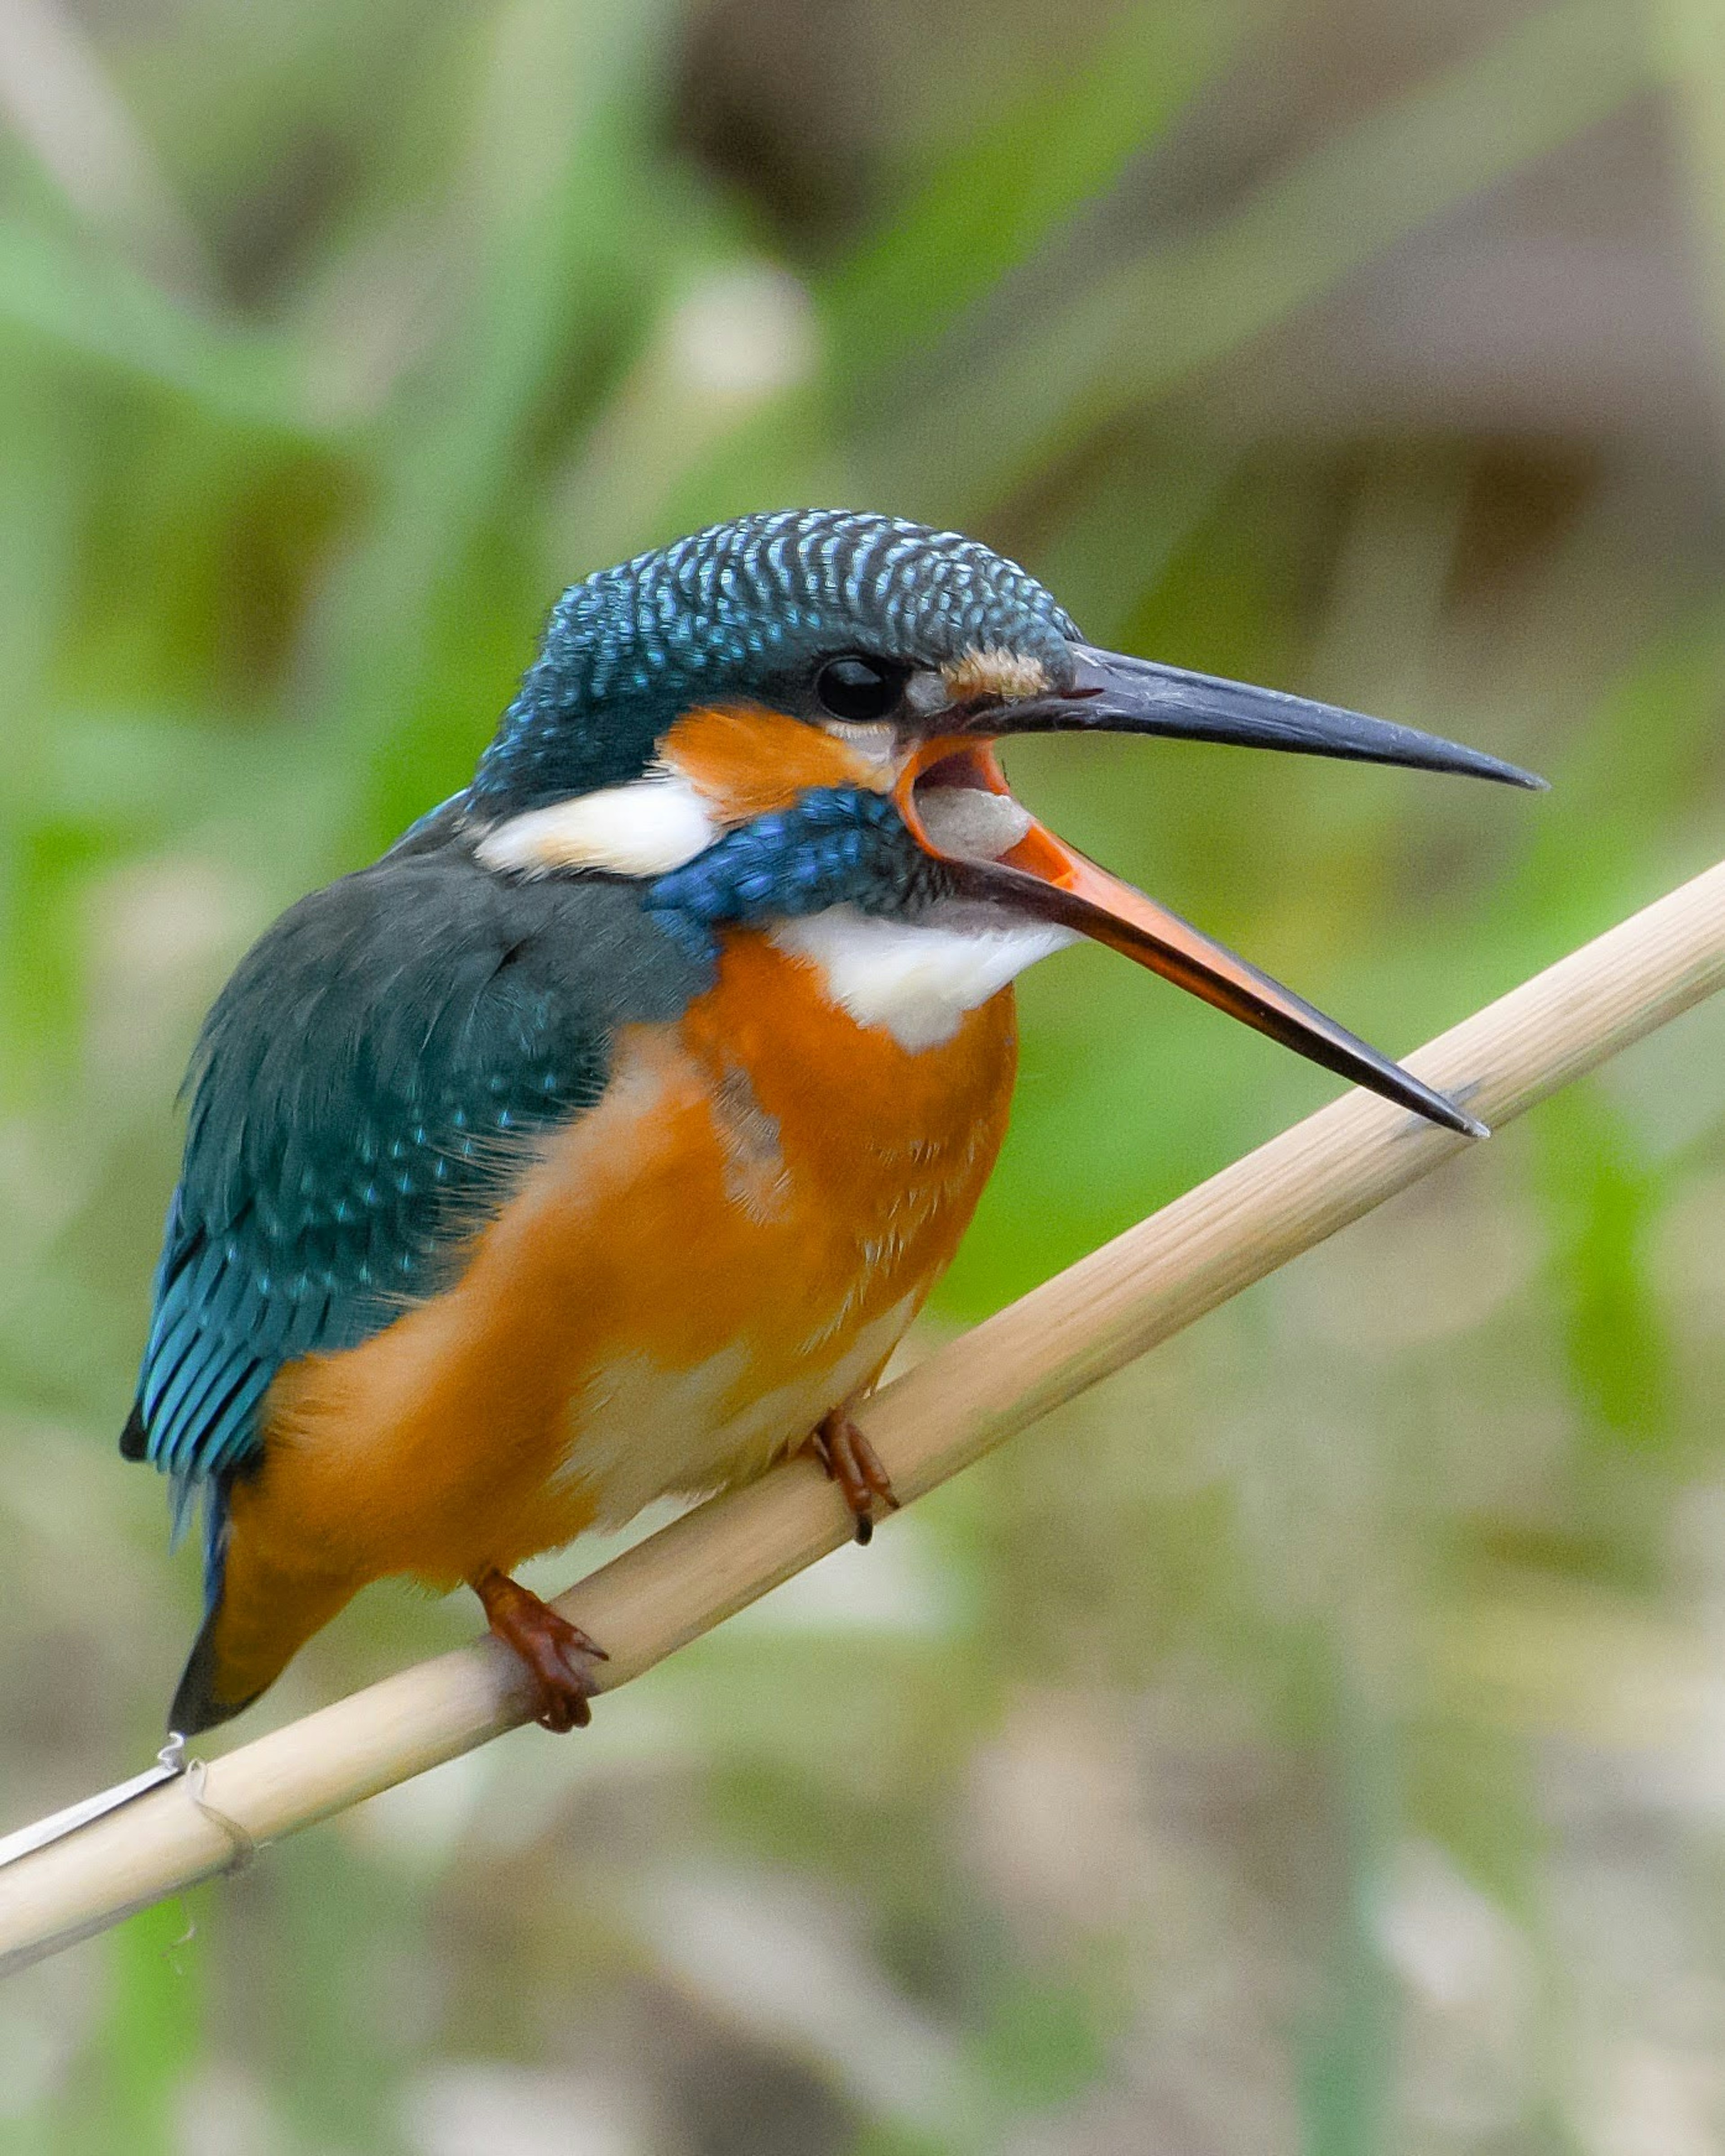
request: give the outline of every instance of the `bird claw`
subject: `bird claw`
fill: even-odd
[[[875,1499],[878,1499],[890,1510],[899,1509],[901,1504],[885,1467],[871,1443],[845,1409],[834,1409],[824,1419],[805,1445],[841,1492],[855,1518],[855,1540],[865,1547],[873,1539]]]
[[[539,1702],[534,1718],[542,1727],[560,1733],[591,1722],[590,1701],[598,1689],[597,1665],[608,1659],[604,1650],[578,1627],[538,1597],[500,1572],[492,1569],[472,1582],[485,1609],[490,1630],[514,1651],[536,1683]]]

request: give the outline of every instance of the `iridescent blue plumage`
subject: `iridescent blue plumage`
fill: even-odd
[[[691,947],[716,948],[695,939],[721,924],[795,917],[847,903],[870,913],[897,912],[944,896],[950,884],[947,871],[916,844],[892,800],[877,793],[850,787],[810,789],[790,808],[766,814],[728,833],[683,868],[661,875],[647,886],[642,902],[649,911],[662,916]]]
[[[711,978],[710,963],[664,932],[615,882],[506,884],[432,834],[291,909],[244,961],[212,1013],[198,1049],[183,1175],[172,1208],[127,1450],[146,1456],[172,1479],[177,1524],[199,1484],[229,1476],[254,1454],[258,1409],[278,1368],[305,1354],[353,1347],[449,1281],[465,1234],[497,1203],[533,1135],[577,1115],[603,1091],[615,1027],[629,1020],[673,1018]]]
[[[1021,567],[969,538],[887,516],[836,511],[793,511],[747,516],[704,530],[573,585],[556,606],[542,648],[476,776],[472,798],[484,804],[524,807],[638,777],[674,718],[697,701],[739,694],[798,709],[811,657],[860,647],[883,659],[936,666],[973,649],[1010,650],[1063,673],[1076,627],[1045,588]]]

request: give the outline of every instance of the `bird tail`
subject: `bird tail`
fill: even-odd
[[[223,1503],[212,1522],[207,1564],[208,1599],[205,1616],[177,1688],[169,1716],[169,1729],[188,1738],[239,1715],[269,1687],[303,1644],[343,1608],[360,1584],[355,1579],[286,1568],[234,1531]]]

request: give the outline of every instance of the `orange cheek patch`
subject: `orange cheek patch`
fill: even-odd
[[[813,724],[759,706],[696,708],[680,719],[663,742],[660,762],[688,779],[706,800],[718,821],[738,825],[792,805],[809,789],[852,785],[886,792],[894,775],[889,765]]]

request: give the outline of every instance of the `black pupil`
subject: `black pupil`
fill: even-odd
[[[815,681],[816,694],[824,711],[842,721],[862,724],[886,718],[897,703],[903,686],[903,672],[855,655],[836,658],[823,666]]]

